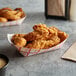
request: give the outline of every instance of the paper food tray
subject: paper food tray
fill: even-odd
[[[24,17],[18,20],[6,22],[4,23],[0,23],[0,26],[9,26],[18,25],[22,24],[22,23],[26,17],[25,15]]]
[[[28,56],[41,53],[51,51],[61,48],[62,45],[64,44],[67,39],[67,38],[62,42],[55,46],[48,49],[32,49],[23,47],[19,47],[15,45],[11,42],[11,39],[14,34],[8,34],[7,37],[10,44],[14,45],[23,56]]]

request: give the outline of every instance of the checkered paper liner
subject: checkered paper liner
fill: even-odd
[[[0,23],[0,26],[9,26],[18,25],[22,24],[22,23],[26,17],[26,16],[18,20],[6,22],[4,23]]]
[[[7,37],[10,44],[15,46],[18,50],[23,56],[29,56],[37,54],[46,52],[55,50],[61,48],[63,44],[64,44],[67,39],[67,38],[62,42],[59,44],[53,47],[46,49],[34,49],[22,47],[19,47],[15,45],[11,42],[11,39],[14,34],[8,34]]]

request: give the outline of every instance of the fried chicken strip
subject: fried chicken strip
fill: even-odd
[[[25,38],[23,37],[27,34],[15,34],[14,36],[13,34],[11,41],[14,42],[14,39],[18,37]]]
[[[6,10],[12,11],[12,9],[8,7],[6,7],[1,9],[0,8],[0,12]]]
[[[58,32],[58,36],[61,40],[61,42],[65,40],[68,36],[65,32],[59,31]]]
[[[20,37],[15,37],[13,41],[14,44],[20,47],[24,47],[25,46],[27,42],[24,38]]]
[[[7,22],[8,20],[6,18],[2,17],[0,17],[0,22]]]
[[[27,34],[26,34],[24,38],[28,41],[33,41],[39,39],[44,39],[43,35],[42,35],[38,32],[35,31],[31,32]]]
[[[52,40],[44,40],[38,39],[40,40],[35,40],[31,43],[27,44],[26,48],[41,49],[44,49],[49,48],[56,45],[60,42],[60,38],[58,36],[54,36],[50,39]]]
[[[52,26],[50,28],[49,26],[49,30],[48,28],[50,34],[58,35],[58,31],[59,31],[56,27]]]
[[[34,40],[33,42],[26,45],[26,48],[31,48],[36,49],[40,49],[44,48],[45,44],[45,41],[43,40]]]
[[[36,24],[38,25],[34,25],[33,28],[34,30],[40,32],[41,34],[48,35],[49,34],[48,27],[44,24]]]
[[[23,10],[21,9],[23,8],[17,8],[13,10],[17,11],[19,12],[15,15],[22,17],[21,18],[25,16],[25,14]]]
[[[17,11],[4,11],[1,16],[6,18],[10,20],[15,20],[20,19],[20,17],[16,15]]]

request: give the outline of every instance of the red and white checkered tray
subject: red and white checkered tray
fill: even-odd
[[[32,49],[23,47],[19,47],[15,45],[11,42],[11,39],[14,34],[8,34],[7,37],[10,44],[14,45],[23,56],[28,56],[41,53],[51,51],[61,48],[61,47],[65,42],[67,39],[67,38],[62,42],[59,44],[55,46],[48,49]]]
[[[4,23],[0,23],[0,26],[9,26],[18,25],[22,24],[22,23],[26,17],[26,16],[18,20],[6,22]]]

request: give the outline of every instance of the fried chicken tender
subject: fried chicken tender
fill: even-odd
[[[23,12],[22,8],[17,8],[13,10],[18,11]]]
[[[30,43],[25,46],[26,48],[39,49],[43,49],[45,45],[46,40],[45,42],[45,40],[42,40],[38,39],[40,40],[35,40],[31,43]]]
[[[37,25],[36,25],[33,27],[34,31],[29,33],[25,36],[25,38],[27,41],[31,41],[39,39],[46,40],[50,40],[50,38],[54,35],[58,36],[58,29],[54,27],[53,26],[48,28],[48,26],[47,28],[45,24],[39,24]]]
[[[0,12],[6,10],[12,11],[12,9],[8,7],[6,7],[1,9],[0,8]]]
[[[13,10],[18,11],[18,13],[16,15],[20,16],[21,18],[25,16],[24,11],[23,12],[22,8],[17,8]]]
[[[15,41],[13,40],[17,37],[20,37],[25,38],[23,37],[27,34],[17,34],[13,35],[13,36],[11,40],[13,42]]]
[[[48,28],[50,34],[58,35],[58,31],[59,31],[56,27],[52,26],[50,28],[49,26],[49,30]]]
[[[18,11],[15,15],[21,17],[22,17],[22,12]]]
[[[41,34],[48,35],[49,34],[48,27],[44,24],[36,24],[38,25],[34,25],[33,29],[36,31],[40,32]]]
[[[23,14],[22,12],[18,11],[3,11],[1,15],[3,17],[8,18],[6,19],[16,20],[21,18]]]
[[[2,17],[0,17],[0,22],[7,22],[8,20],[6,18]]]
[[[20,17],[16,15],[14,15],[18,12],[16,11],[5,11],[2,13],[2,17],[4,17],[10,20],[15,20],[20,19]]]
[[[15,34],[14,37],[23,37],[27,34]]]
[[[57,36],[53,36],[53,38],[52,36],[50,40],[46,40],[38,39],[40,40],[35,40],[31,43],[27,44],[26,48],[41,49],[46,49],[56,45],[60,42],[60,38]]]
[[[27,42],[24,38],[20,37],[15,37],[13,43],[16,45],[20,47],[24,47],[25,46]]]
[[[68,36],[66,33],[61,31],[55,27],[51,26],[52,27],[48,27],[44,24],[39,24],[37,25],[36,25],[33,27],[34,31],[27,34],[16,34],[12,37],[11,41],[16,45],[21,47],[25,46],[25,48],[39,49],[45,49],[50,48],[58,44],[67,38]]]
[[[43,35],[42,35],[38,32],[35,31],[31,32],[27,34],[26,34],[24,38],[28,41],[31,41],[39,39],[44,39]]]
[[[65,40],[68,36],[65,32],[59,31],[58,34],[58,36],[61,40],[61,42]]]
[[[3,12],[8,11],[14,11],[10,8],[7,7],[5,8],[0,9],[0,16],[2,16]]]
[[[17,20],[24,17],[25,15],[24,10],[23,12],[22,8],[18,8],[14,9],[14,10],[8,7],[6,7],[1,9],[0,10],[0,17],[4,17],[5,18],[9,21],[12,21]]]

